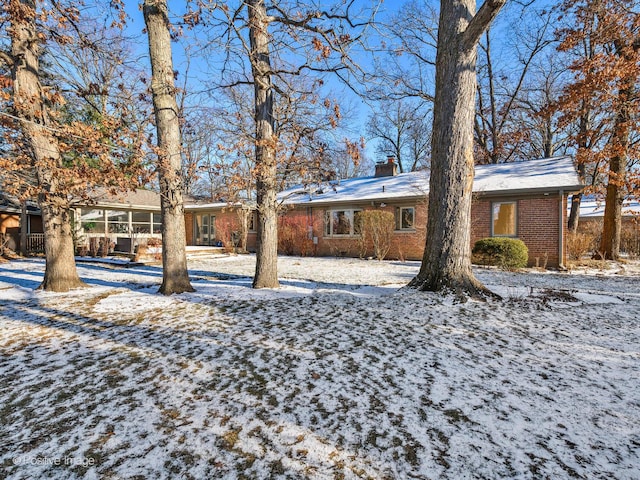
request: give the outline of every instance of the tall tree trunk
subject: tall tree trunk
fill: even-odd
[[[491,293],[473,276],[470,257],[471,197],[474,174],[473,141],[473,130],[475,110],[477,45],[480,37],[507,0],[487,0],[475,16],[475,0],[441,0],[436,65],[436,91],[434,109],[432,152],[426,246],[420,271],[411,282],[410,286],[429,291],[452,291],[462,296],[484,296]]]
[[[606,187],[605,207],[602,236],[597,256],[604,259],[619,260],[622,222],[622,205],[624,198],[624,187],[620,183],[620,178],[623,178],[626,171],[626,158],[622,156],[616,156],[610,160],[607,189]]]
[[[580,206],[583,195],[581,192],[572,195],[572,199],[570,212],[568,220],[568,230],[573,233],[576,233],[579,224]],[[583,163],[579,163],[577,167],[578,175],[582,183],[586,175],[586,167]]]
[[[581,192],[572,195],[571,206],[568,221],[568,227],[567,227],[570,232],[576,234],[579,222],[579,214],[581,202],[583,194]]]
[[[20,119],[21,130],[26,144],[30,150],[39,190],[38,201],[42,213],[45,241],[45,253],[46,267],[43,281],[39,288],[50,291],[64,292],[74,288],[86,286],[79,278],[75,264],[70,207],[66,192],[62,191],[58,179],[59,171],[62,167],[62,160],[57,139],[51,133],[45,100],[39,77],[39,41],[35,18],[36,13],[34,0],[22,0],[11,5],[11,56],[13,60],[12,73],[15,113]]]
[[[240,235],[238,248],[241,253],[247,253],[247,248],[248,232],[250,215],[252,215],[252,211],[244,208],[239,208],[237,212],[239,222],[240,226]]]
[[[161,198],[163,281],[158,292],[168,295],[175,293],[190,292],[194,291],[189,279],[186,256],[186,239],[181,170],[181,143],[179,119],[171,51],[170,23],[166,0],[144,0],[143,11],[148,34],[152,76],[151,86],[158,138],[158,168]]]
[[[591,114],[586,102],[583,101],[582,106],[583,113],[580,115],[578,137],[578,146],[579,150],[588,148],[589,127]],[[576,234],[579,222],[579,213],[582,197],[582,193],[572,195],[572,201],[571,208],[568,220],[568,230]],[[584,182],[586,175],[586,167],[583,161],[580,161],[577,167],[579,177],[581,182]]]
[[[250,34],[251,62],[254,85],[256,137],[255,143],[256,169],[257,217],[258,215],[257,230],[256,266],[253,284],[253,288],[277,288],[279,284],[277,274],[277,177],[275,124],[273,114],[273,92],[269,48],[268,21],[264,0],[248,0],[247,3]]]
[[[637,100],[636,95],[636,87],[637,75],[628,75],[623,81],[618,94],[618,108],[615,121],[612,140],[616,152],[609,162],[609,174],[607,180],[607,191],[604,209],[604,221],[600,243],[599,254],[611,260],[617,260],[620,256],[620,235],[622,231],[622,204],[624,200],[626,189],[627,169],[629,146],[631,131],[630,127]],[[627,50],[622,42],[615,41],[616,54],[621,57],[629,64],[633,64],[635,56]],[[640,48],[640,40],[635,39],[632,49],[634,54]]]
[[[606,259],[617,260],[620,254],[620,245],[622,225],[622,207],[626,190],[626,181],[630,133],[630,125],[632,118],[632,114],[635,110],[634,105],[637,101],[635,84],[638,79],[634,76],[628,76],[623,82],[618,93],[618,110],[616,115],[612,139],[617,153],[610,159],[606,193],[604,219],[599,254]],[[630,53],[624,53],[623,47],[616,42],[616,52],[628,62],[633,62]],[[634,44],[634,49],[640,49],[640,41]]]

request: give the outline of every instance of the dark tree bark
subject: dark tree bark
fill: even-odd
[[[475,0],[442,0],[439,20],[438,47],[436,62],[436,92],[434,106],[434,116],[426,246],[420,271],[409,285],[419,289],[431,291],[451,291],[462,296],[485,296],[491,293],[473,276],[470,257],[471,197],[474,174],[473,140],[476,88],[476,69],[477,47],[480,37],[507,0],[487,0],[476,14]]]
[[[273,89],[269,47],[268,20],[264,0],[247,0],[251,50],[250,57],[254,83],[256,138],[255,150],[256,162],[257,227],[256,268],[253,283],[253,288],[277,288],[279,284],[277,274],[277,176],[275,123],[273,113]]]
[[[580,116],[578,126],[579,130],[577,136],[579,149],[584,149],[588,148],[589,125],[591,114],[586,102],[583,102],[583,111]],[[581,192],[572,196],[572,201],[571,208],[568,220],[568,230],[571,232],[576,233],[578,228],[580,207],[583,194]],[[580,162],[577,167],[579,177],[582,183],[584,182],[586,175],[586,167],[584,162]]]
[[[620,255],[620,246],[622,226],[622,205],[626,194],[627,174],[627,168],[630,142],[632,118],[635,106],[638,101],[636,88],[637,76],[629,74],[621,83],[617,96],[617,108],[612,137],[611,141],[614,145],[616,154],[610,159],[606,193],[603,229],[600,246],[598,254],[606,259],[618,260]],[[622,42],[615,41],[617,55],[625,60],[628,64],[632,64],[640,47],[640,39],[635,38],[631,49],[626,49]]]
[[[75,263],[70,208],[67,196],[58,182],[59,169],[63,166],[58,142],[51,132],[45,97],[39,76],[39,38],[36,26],[36,8],[34,0],[23,0],[12,4],[10,10],[12,75],[15,113],[20,119],[21,131],[32,158],[39,190],[38,201],[42,213],[45,241],[45,253],[46,267],[43,281],[39,288],[50,291],[64,292],[74,288],[86,286],[79,278]]]
[[[627,150],[629,142],[629,133],[630,109],[627,104],[634,96],[634,86],[632,82],[621,91],[622,105],[616,118],[614,131],[619,153],[610,159],[607,185],[606,190],[605,206],[602,235],[598,252],[598,256],[608,259],[619,260],[622,225],[622,206],[626,192],[625,183],[627,168]]]
[[[608,182],[606,190],[604,218],[600,245],[598,250],[597,257],[605,259],[615,260],[619,260],[622,223],[622,206],[625,192],[624,185],[621,181],[624,177],[626,173],[626,165],[627,161],[625,155],[618,155],[610,160],[608,178]]]
[[[190,292],[195,291],[189,280],[185,250],[186,240],[181,169],[181,144],[179,118],[171,50],[170,24],[166,0],[144,0],[143,12],[147,28],[152,72],[151,86],[158,138],[158,169],[161,199],[163,280],[159,292],[168,295],[175,293]]]
[[[570,212],[568,220],[568,230],[573,233],[576,233],[578,228],[579,222],[580,207],[583,195],[582,192],[572,195],[572,199]],[[586,168],[584,164],[580,163],[577,167],[579,177],[582,183],[583,182],[586,174]]]

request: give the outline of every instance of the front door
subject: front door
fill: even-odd
[[[196,214],[194,222],[194,236],[196,245],[213,246],[215,243],[215,216],[210,214]]]

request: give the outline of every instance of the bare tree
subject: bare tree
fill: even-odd
[[[207,24],[218,27],[214,36],[224,42],[225,59],[220,70],[227,80],[226,87],[245,84],[254,86],[255,168],[257,208],[258,213],[256,274],[253,283],[255,288],[277,287],[277,176],[278,126],[274,108],[276,94],[293,98],[295,90],[287,79],[297,76],[306,77],[328,71],[345,80],[357,66],[352,62],[349,49],[356,41],[368,24],[369,16],[361,23],[353,22],[356,1],[337,2],[322,9],[302,1],[284,2],[266,2],[262,0],[246,0],[223,4],[212,12],[209,5],[198,5],[202,10],[191,12],[187,17],[200,19],[208,11],[210,15],[222,12],[222,19],[207,18]]]
[[[247,4],[250,45],[250,58],[254,89],[255,115],[256,188],[258,211],[256,268],[253,284],[253,288],[274,288],[279,286],[277,272],[277,175],[275,121],[273,113],[273,104],[274,87],[272,81],[272,73],[270,53],[269,22],[264,0],[248,0]]]
[[[420,271],[409,285],[421,290],[440,291],[453,291],[463,296],[488,295],[488,291],[472,274],[470,256],[471,196],[474,173],[473,138],[473,120],[475,112],[476,80],[475,73],[478,41],[507,0],[487,0],[476,13],[475,0],[456,1],[441,0],[438,35],[438,50],[436,62],[436,92],[434,106],[433,136],[426,246]]]
[[[566,69],[564,65],[565,60],[556,53],[550,52],[533,65],[529,77],[524,85],[514,108],[512,120],[511,142],[518,153],[514,154],[518,158],[548,158],[559,154],[564,155],[568,153],[568,137],[570,133],[570,126],[565,125],[560,122],[559,115],[555,107],[566,81]]]
[[[431,138],[430,131],[430,120],[429,111],[423,103],[417,105],[408,99],[400,99],[380,102],[375,112],[371,114],[367,123],[367,131],[370,138],[378,139],[377,153],[387,156],[393,156],[396,160],[401,173],[422,169],[427,167],[429,163]]]
[[[379,20],[376,26],[378,42],[368,47],[372,54],[374,67],[367,75],[365,84],[366,96],[376,102],[380,101],[385,102],[412,98],[421,108],[426,104],[432,104],[434,99],[434,71],[436,62],[438,13],[436,8],[428,2],[420,0],[409,0],[398,11],[387,20]]]
[[[495,54],[492,42],[492,31],[490,27],[484,34],[484,39],[480,44],[480,60],[478,68],[478,98],[474,129],[476,145],[476,163],[501,163],[523,158],[521,132],[515,118],[521,105],[519,101],[528,83],[528,78],[537,58],[552,44],[552,15],[549,11],[538,12],[520,11],[517,19],[509,26],[513,33],[514,40],[506,47],[509,57],[508,63],[504,66],[500,66],[499,55]],[[523,16],[528,20],[523,22]],[[518,61],[513,61],[514,56]]]
[[[152,75],[151,86],[158,138],[158,170],[160,186],[162,223],[162,241],[163,281],[159,291],[165,295],[194,291],[189,279],[185,250],[186,240],[182,186],[181,163],[181,142],[179,114],[176,96],[172,58],[170,24],[166,0],[145,0],[143,10],[148,36]]]

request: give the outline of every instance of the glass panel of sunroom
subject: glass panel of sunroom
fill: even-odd
[[[90,233],[105,233],[104,210],[93,209],[89,209],[81,208],[80,219],[81,226],[85,232]]]
[[[132,214],[132,227],[134,233],[144,233],[146,234],[151,233],[151,213],[149,212],[134,211]]]

